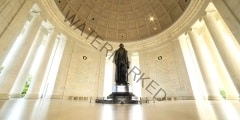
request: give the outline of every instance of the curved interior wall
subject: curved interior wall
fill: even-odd
[[[32,98],[44,97],[51,98],[68,98],[72,96],[85,97],[103,97],[106,67],[105,48],[100,51],[106,41],[99,41],[101,45],[96,42],[91,44],[94,38],[90,37],[86,40],[87,35],[80,36],[81,31],[74,31],[67,22],[63,22],[65,18],[57,11],[53,12],[57,7],[46,1],[41,2],[28,0],[22,2],[16,3],[12,0],[4,3],[5,7],[1,7],[1,13],[6,19],[2,20],[3,27],[1,28],[0,53],[0,62],[2,66],[18,37],[21,33],[27,20],[31,18],[31,14],[35,14],[36,18],[32,28],[28,28],[31,30],[26,36],[26,38],[11,60],[10,67],[3,66],[0,75],[0,91],[1,98],[20,97],[21,91],[31,70],[31,65],[36,57],[37,51],[44,42],[41,41],[49,41],[46,48],[43,61],[39,62],[40,66],[36,73],[37,78],[32,78],[31,87],[25,97]],[[201,2],[197,1],[190,4],[198,5],[197,15],[190,14],[192,18],[182,23],[177,23],[164,32],[149,39],[137,42],[129,43],[124,43],[127,49],[130,57],[137,54],[139,58],[139,67],[144,76],[151,78],[142,82],[131,81],[132,84],[140,84],[142,97],[153,97],[146,89],[147,85],[153,80],[167,93],[167,97],[181,99],[196,99],[197,97],[209,99],[211,98],[215,99],[219,98],[220,94],[217,88],[212,87],[213,82],[208,82],[212,80],[211,75],[204,73],[208,70],[203,64],[204,59],[197,47],[202,48],[192,40],[191,32],[201,28],[195,22],[201,21],[207,7],[209,1]],[[239,37],[235,34],[239,29],[239,20],[237,14],[235,14],[236,10],[232,3],[224,1],[212,1],[217,8],[221,6],[223,10],[217,9],[238,43],[234,43],[238,52],[239,49]],[[235,72],[238,68],[230,70],[226,64],[231,61],[224,61],[221,55],[219,57],[217,48],[210,53],[218,56],[217,61],[221,61],[223,71],[226,79],[218,81],[224,81],[229,84],[224,88],[225,92],[232,93],[229,98],[237,98],[240,89],[236,88],[237,94],[228,89],[232,86],[227,80],[232,80],[235,87],[239,87],[239,78],[229,75],[229,71]],[[7,17],[6,13],[12,7],[10,3],[14,4],[18,11],[12,11]],[[197,30],[199,35],[200,33],[203,38],[212,40],[211,35],[207,38],[205,33],[203,34]],[[118,43],[107,43],[112,46],[114,50],[118,48]],[[190,10],[191,6],[179,21],[184,20]],[[214,48],[215,41],[212,46],[206,46],[209,48]],[[195,69],[195,73],[191,72],[191,68]],[[40,27],[43,33],[39,33]],[[57,70],[51,69],[57,66]],[[133,80],[133,75],[129,77]],[[198,82],[201,86],[197,87]],[[48,6],[52,7],[51,11]],[[181,27],[173,27],[178,25]],[[191,59],[188,58],[190,55]]]

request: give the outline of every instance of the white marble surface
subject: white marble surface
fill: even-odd
[[[133,104],[135,105],[127,104],[101,104],[89,103],[89,101],[68,100],[56,99],[12,99],[8,100],[0,100],[0,120],[235,120],[240,119],[240,102],[238,101],[218,100],[220,101],[192,101],[188,100],[182,101],[163,101],[154,103],[150,102],[149,104]]]
[[[131,86],[119,85],[114,85],[112,89],[112,92],[132,92],[132,90],[130,90]]]

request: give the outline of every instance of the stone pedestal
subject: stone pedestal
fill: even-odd
[[[138,104],[138,102],[139,102],[137,97],[133,94],[129,88],[128,84],[127,86],[123,85],[117,85],[113,86],[113,88],[112,92],[109,96],[108,95],[106,99],[96,99],[95,103],[96,102],[97,103],[112,104]]]

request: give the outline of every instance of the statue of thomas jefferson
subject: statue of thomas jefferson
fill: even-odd
[[[128,85],[128,70],[130,62],[128,61],[128,57],[127,50],[125,49],[123,44],[122,43],[118,46],[121,47],[115,51],[115,55],[114,56],[113,61],[116,65],[115,77],[115,81],[117,85]]]

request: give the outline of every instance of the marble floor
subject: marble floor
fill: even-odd
[[[240,102],[236,100],[236,101],[225,100],[203,101],[186,100],[166,101],[144,104],[99,104],[91,103],[88,101],[68,100],[56,99],[28,99],[20,98],[18,99],[0,100],[0,120],[240,120]]]

